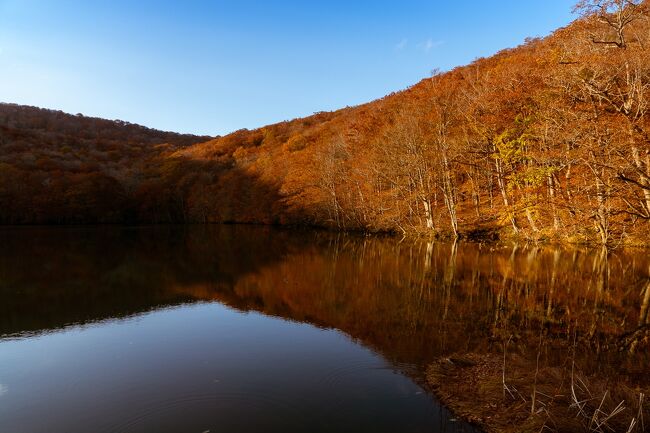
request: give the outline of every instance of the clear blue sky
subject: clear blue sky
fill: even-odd
[[[160,129],[214,135],[249,128],[366,102],[412,85],[428,75],[436,67],[444,70],[519,44],[528,36],[543,36],[574,19],[570,11],[575,0],[468,0],[464,1],[422,0],[216,0],[212,1],[86,0],[0,0],[0,101],[32,105],[139,123]]]

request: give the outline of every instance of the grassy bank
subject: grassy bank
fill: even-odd
[[[589,369],[579,369],[569,357],[562,363],[554,365],[540,362],[541,355],[525,356],[517,353],[507,354],[493,352],[484,354],[473,353],[442,358],[427,368],[427,382],[429,387],[443,403],[458,415],[473,423],[486,432],[512,433],[555,432],[644,432],[650,425],[650,405],[646,399],[650,388],[641,377],[647,374],[633,360],[614,378]]]

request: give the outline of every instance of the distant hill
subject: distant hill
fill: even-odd
[[[122,121],[113,121],[33,107],[1,103],[0,108],[0,223],[64,223],[119,222],[134,218],[129,196],[148,164],[164,152],[174,151],[211,138],[160,131]]]
[[[423,80],[414,86],[371,103],[214,138],[175,135],[127,124],[8,105],[0,106],[0,223],[138,222],[219,222],[297,224],[372,231],[435,233],[442,236],[490,237],[516,235],[531,239],[556,239],[605,243],[650,243],[650,31],[649,1],[584,1],[577,7],[584,17],[544,39],[530,39],[524,45]]]

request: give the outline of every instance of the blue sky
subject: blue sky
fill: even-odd
[[[140,0],[0,0],[0,101],[32,105],[112,119],[120,119],[160,129],[214,135],[249,128],[366,102],[417,83],[435,68],[446,70],[521,43],[528,36],[543,36],[574,19],[571,11],[574,0],[467,0],[462,2],[435,0],[344,0],[268,0],[160,1]]]

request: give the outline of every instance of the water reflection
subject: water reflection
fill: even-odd
[[[0,230],[0,370],[0,382],[12,392],[0,397],[0,429],[33,419],[32,413],[52,406],[43,422],[66,427],[65,431],[84,431],[95,423],[112,431],[259,431],[302,431],[382,431],[455,431],[461,428],[410,380],[392,373],[392,368],[419,382],[427,363],[452,353],[487,352],[509,340],[519,347],[522,356],[538,344],[540,332],[553,343],[546,356],[561,363],[569,341],[577,347],[583,367],[606,374],[625,374],[646,387],[650,260],[644,251],[616,251],[530,246],[492,246],[414,242],[321,233],[280,231],[267,228],[212,226],[204,227],[94,228],[59,229],[25,228]],[[275,319],[268,316],[340,330],[371,352],[332,332]],[[53,375],[38,385],[32,381],[40,375]],[[60,390],[73,400],[56,399]],[[15,394],[15,406],[5,402]],[[70,411],[87,415],[70,418]],[[221,425],[210,424],[218,414]]]

